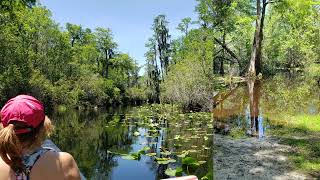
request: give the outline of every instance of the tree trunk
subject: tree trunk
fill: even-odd
[[[225,49],[222,49],[222,57],[220,59],[220,75],[223,76],[224,76],[224,63],[225,53]],[[227,47],[226,46],[226,42],[225,38],[226,34],[224,30],[223,35],[223,39],[222,40],[223,46]]]
[[[109,51],[107,50],[105,50],[105,78],[107,79],[108,78],[108,74],[109,62]]]
[[[74,47],[75,38],[72,38],[71,43],[71,47]]]
[[[251,56],[248,71],[248,76],[255,76],[262,72],[261,63],[261,56],[263,36],[263,32],[264,22],[266,10],[267,3],[266,0],[262,0],[263,6],[261,11],[261,0],[257,0],[257,12],[256,27],[253,44]]]

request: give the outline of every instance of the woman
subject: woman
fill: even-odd
[[[75,161],[71,155],[67,153],[54,151],[53,149],[41,147],[41,145],[51,132],[53,128],[50,120],[44,115],[44,108],[41,102],[31,96],[24,95],[20,95],[9,100],[1,110],[0,115],[0,164],[0,180],[44,180],[65,180],[81,179],[80,178],[79,170]]]

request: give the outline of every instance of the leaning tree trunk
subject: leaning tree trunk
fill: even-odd
[[[249,67],[248,72],[248,76],[255,76],[262,72],[261,63],[261,56],[263,36],[263,32],[264,22],[266,10],[267,3],[266,0],[262,0],[263,4],[262,11],[261,8],[261,0],[257,0],[257,12],[256,27],[253,44],[252,50]]]

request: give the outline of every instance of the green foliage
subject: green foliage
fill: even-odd
[[[129,154],[120,154],[122,158],[122,159],[129,160],[139,160],[141,159],[141,155],[145,155],[147,154],[146,152],[151,149],[147,146],[143,148],[137,152]],[[115,154],[119,154],[117,153],[112,153]],[[111,153],[113,152],[108,152]],[[134,136],[136,136],[135,134]]]
[[[210,101],[210,97],[212,97],[213,89],[213,85],[211,80],[207,77],[205,75],[202,70],[208,66],[204,67],[200,64],[190,60],[191,61],[184,61],[177,64],[171,67],[171,71],[169,72],[165,82],[161,84],[161,102],[175,103],[179,104],[187,110],[188,109],[201,108],[197,110],[207,110],[211,108]]]
[[[166,165],[170,163],[174,163],[177,161],[175,159],[167,158],[157,158],[155,159],[158,164],[161,165]]]
[[[320,12],[316,5],[318,2],[311,0],[300,1],[286,0],[281,3],[277,3],[271,8],[270,12],[271,16],[267,20],[265,44],[265,51],[264,55],[266,60],[266,70],[273,71],[277,68],[303,68],[314,62],[320,58],[319,49],[320,29],[319,18]]]
[[[193,20],[189,17],[187,18],[183,18],[181,22],[181,24],[180,22],[177,28],[179,30],[183,33],[185,33],[185,37],[186,35],[187,37],[189,30],[190,23],[191,24],[195,23],[191,21]]]
[[[117,44],[113,41],[111,29],[98,28],[93,32],[87,28],[69,23],[66,24],[66,31],[61,31],[61,28],[52,20],[50,11],[43,7],[39,6],[33,6],[35,1],[14,1],[14,3],[8,3],[11,1],[1,1],[0,16],[0,98],[1,104],[9,98],[21,93],[34,95],[50,106],[65,104],[75,106],[98,106],[115,103],[121,103],[128,99],[126,91],[129,88],[136,88],[138,76],[138,67],[132,58],[125,54],[116,51]]]
[[[215,48],[211,40],[203,40],[203,36],[210,37],[210,32],[203,30],[191,30],[188,35],[184,38],[181,44],[181,50],[173,56],[173,60],[177,63],[170,66],[170,70],[161,86],[161,102],[176,103],[181,105],[185,109],[209,110],[211,106],[210,99],[214,90],[214,77],[212,73],[212,61],[213,55],[212,50]]]
[[[229,135],[234,138],[236,139],[246,137],[246,133],[245,130],[239,127],[233,127],[235,128],[231,128]]]
[[[181,167],[177,167],[179,168],[173,169],[170,168],[166,169],[165,174],[169,176],[182,176],[183,170]]]
[[[178,103],[186,109],[197,107],[203,110],[207,108],[206,102],[209,104],[213,92],[219,87],[218,74],[222,76],[242,76],[247,70],[249,66],[249,61],[252,55],[252,44],[255,30],[256,10],[255,4],[250,0],[231,1],[217,0],[213,1],[209,0],[199,0],[196,9],[199,15],[199,22],[200,28],[191,30],[186,33],[186,30],[191,21],[189,18],[183,19],[178,28],[184,35],[172,41],[171,45],[172,53],[171,51],[172,64],[170,65],[168,73],[161,82],[161,102]],[[282,1],[277,1],[268,4],[262,38],[263,39],[262,48],[262,69],[265,74],[272,74],[279,70],[296,69],[305,71],[319,81],[318,68],[317,64],[320,58],[319,48],[320,32],[319,20],[320,15],[319,6],[319,1],[309,0],[303,1],[286,0]]]

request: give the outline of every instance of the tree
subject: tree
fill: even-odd
[[[255,23],[256,28],[255,29],[255,33],[253,42],[252,51],[250,62],[248,70],[248,75],[251,76],[255,76],[262,72],[262,67],[261,61],[262,55],[262,45],[263,37],[264,21],[266,13],[266,9],[269,2],[265,1],[267,0],[262,0],[262,8],[261,5],[261,0],[256,0],[256,25]]]
[[[170,62],[169,63],[170,47],[170,38],[168,26],[168,22],[165,15],[158,15],[154,20],[153,28],[154,32],[154,34],[157,44],[157,49],[160,62],[162,79],[163,79],[165,73],[166,74],[167,74]]]
[[[291,0],[278,2],[273,4],[268,12],[271,17],[266,18],[265,37],[263,49],[264,67],[264,72],[273,73],[280,69],[293,69],[298,68],[303,69],[308,67],[320,57],[320,49],[318,45],[320,42],[320,24],[319,18],[320,14],[319,5],[320,3],[312,0],[297,1]]]
[[[240,25],[244,24],[249,22],[242,20],[250,15],[250,0],[232,1],[234,0],[198,0],[198,4],[196,10],[199,14],[199,22],[202,28],[211,30],[214,35],[212,37],[212,41],[220,47],[215,49],[215,55],[212,60],[214,68],[213,67],[214,73],[218,73],[221,75],[225,75],[225,63],[226,61],[232,64],[239,64],[241,67],[241,59],[239,55],[241,52],[237,54],[228,41],[232,41],[232,33],[235,33]]]
[[[120,89],[124,92],[126,88],[130,88],[132,81],[135,72],[138,67],[136,65],[133,59],[127,54],[120,53],[120,54],[115,55],[113,59],[110,60],[111,68],[110,72],[112,71],[109,76],[110,79],[113,79],[117,86],[117,87],[121,87]]]
[[[99,50],[100,50],[104,57],[101,61],[102,67],[101,75],[108,79],[109,66],[110,64],[110,59],[114,56],[114,52],[117,46],[117,45],[113,40],[112,33],[110,29],[100,28],[96,28],[96,32],[97,44]]]
[[[94,33],[88,28],[83,28],[82,26],[69,23],[66,24],[65,31],[55,22],[51,19],[51,12],[45,8],[35,4],[31,7],[32,1],[12,0],[2,0],[0,6],[0,105],[9,98],[21,94],[31,94],[44,102],[49,108],[55,105],[82,106],[91,107],[124,102],[129,99],[127,96],[128,87],[133,86],[133,81],[137,81],[138,68],[131,57],[120,52],[116,52],[116,44],[113,40],[110,29],[99,28]]]
[[[145,55],[147,63],[146,67],[146,71],[147,81],[146,79],[147,86],[149,90],[148,97],[149,100],[153,102],[158,103],[160,102],[160,72],[157,61],[157,47],[155,38],[149,38],[147,44],[146,42],[146,47],[150,49],[145,53]]]
[[[187,36],[189,31],[189,27],[191,23],[192,25],[191,18],[189,17],[185,18],[183,18],[181,22],[180,24],[179,22],[177,29],[181,31],[181,32],[185,34],[185,36]]]
[[[70,37],[71,47],[75,47],[74,46],[75,41],[80,40],[82,33],[82,27],[78,25],[70,24],[72,23],[67,23],[66,26],[66,28],[69,33]]]

